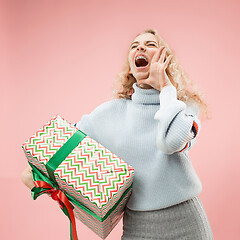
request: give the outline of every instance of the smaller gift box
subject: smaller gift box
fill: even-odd
[[[77,239],[74,216],[79,219],[104,240],[120,220],[124,212],[124,208],[131,193],[134,173],[134,168],[96,141],[88,136],[58,115],[53,118],[23,144],[22,146],[29,163],[33,169],[33,175],[35,186],[32,190],[34,200],[43,193],[47,193],[55,200],[57,200],[65,214],[69,217],[71,224],[71,239]]]

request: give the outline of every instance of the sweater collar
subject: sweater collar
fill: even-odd
[[[160,93],[161,92],[153,88],[151,89],[144,89],[137,86],[137,82],[136,82],[133,84],[134,92],[132,95],[132,100],[134,103],[141,104],[147,104],[145,105],[154,104],[159,104],[160,102],[159,95]]]

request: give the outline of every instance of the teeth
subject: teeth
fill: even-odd
[[[148,61],[146,57],[142,56],[138,56],[137,55],[136,60],[141,59],[146,59],[144,60]]]

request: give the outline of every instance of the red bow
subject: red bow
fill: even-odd
[[[61,209],[63,209],[65,205],[69,214],[71,223],[72,223],[72,232],[73,240],[77,240],[78,239],[77,236],[76,225],[73,210],[71,205],[66,195],[59,189],[54,188],[49,184],[47,182],[41,181],[34,181],[35,186],[38,187],[48,189],[48,190],[41,191],[44,193],[48,193],[51,194],[52,199],[58,202],[59,205]]]

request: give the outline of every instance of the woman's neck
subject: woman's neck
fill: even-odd
[[[145,89],[152,89],[153,87],[147,84],[140,84],[139,86],[138,82],[136,85],[140,88]]]

